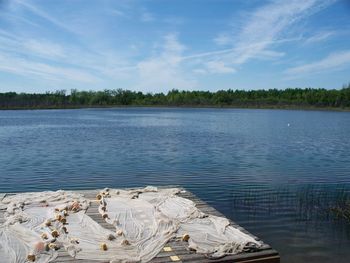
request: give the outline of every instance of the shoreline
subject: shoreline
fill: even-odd
[[[317,107],[309,106],[311,107],[295,106],[263,106],[259,107],[255,106],[246,106],[220,105],[88,105],[84,106],[52,107],[13,107],[1,108],[0,106],[0,111],[8,111],[15,110],[13,111],[38,110],[61,110],[84,109],[107,109],[130,108],[162,108],[195,109],[237,109],[274,110],[286,110],[309,111],[318,111],[341,112],[350,112],[350,108],[323,107]]]

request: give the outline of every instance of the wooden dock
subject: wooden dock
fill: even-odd
[[[187,249],[187,242],[176,240],[175,239],[169,241],[161,252],[149,262],[156,263],[162,263],[175,262],[179,263],[184,262],[211,262],[216,263],[220,262],[263,263],[280,263],[280,257],[277,251],[273,249],[265,243],[260,250],[255,252],[246,252],[235,255],[230,255],[217,259],[210,259],[201,254],[198,254]],[[225,217],[225,216],[190,192],[188,191],[184,191],[178,194],[180,196],[192,200],[196,205],[196,207],[205,213],[218,216]],[[107,224],[98,212],[98,202],[91,202],[91,204],[87,211],[87,215],[88,215],[106,229],[115,230],[115,228],[109,224]],[[58,258],[53,262],[58,263],[97,263],[97,261],[79,260],[73,258],[62,248],[58,250],[59,254]],[[94,200],[98,190],[79,190],[75,192],[83,194],[86,198]],[[230,220],[230,223],[242,231],[259,240],[259,239],[234,222]],[[4,223],[4,211],[0,211],[0,224]],[[0,201],[4,196],[12,194],[0,194]]]

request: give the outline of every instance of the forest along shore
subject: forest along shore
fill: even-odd
[[[12,92],[0,93],[0,109],[49,109],[72,108],[101,107],[136,106],[156,106],[185,107],[221,107],[244,108],[308,109],[312,110],[316,109],[350,111],[350,84],[340,89],[315,89],[311,88],[299,89],[301,88],[278,90],[279,89],[259,90],[220,90],[215,92],[205,91],[186,91],[172,90],[167,93],[145,93],[120,89],[115,90],[93,91],[84,91],[72,90],[68,93],[64,90],[42,93],[20,93]]]

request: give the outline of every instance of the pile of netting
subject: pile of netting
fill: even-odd
[[[215,257],[239,253],[248,248],[258,248],[263,244],[232,226],[227,219],[202,213],[191,200],[177,196],[180,190],[176,188],[166,189],[158,189],[154,187],[147,187],[142,189],[130,190],[105,189],[97,195],[97,200],[90,200],[78,193],[65,191],[29,193],[6,196],[0,203],[0,209],[5,210],[5,222],[0,227],[0,254],[1,262],[51,262],[58,256],[57,249],[65,249],[73,258],[90,260],[116,262],[148,262],[159,253],[167,242],[173,238],[188,242],[188,249]],[[99,202],[98,211],[107,223],[113,226],[114,231],[104,228],[90,217],[86,212],[89,207],[91,201]]]

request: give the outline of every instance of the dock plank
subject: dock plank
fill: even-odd
[[[263,247],[257,252],[246,252],[235,255],[228,255],[222,258],[214,259],[209,258],[202,254],[198,254],[192,251],[189,251],[187,247],[187,242],[175,239],[167,241],[169,242],[165,245],[171,248],[171,251],[162,251],[154,258],[149,262],[154,263],[169,263],[174,261],[170,258],[176,255],[179,259],[176,263],[189,262],[210,262],[214,263],[223,262],[258,263],[280,263],[280,257],[277,251],[273,250],[268,244],[263,243]],[[108,224],[101,216],[98,211],[98,204],[95,200],[96,195],[98,194],[99,190],[95,189],[96,190],[73,190],[76,192],[84,195],[84,196],[92,201],[86,212],[89,216],[104,228],[114,231],[115,229],[112,225]],[[182,191],[177,195],[191,200],[197,205],[195,206],[204,213],[217,216],[224,217],[224,215],[190,192],[182,188]],[[89,260],[81,260],[72,258],[63,248],[58,250],[58,256],[54,263],[96,263],[99,261]],[[231,225],[238,228],[245,233],[262,242],[259,238],[253,235],[233,221],[229,219]],[[4,223],[4,210],[0,210],[0,224]],[[8,194],[5,193],[0,193],[0,201]],[[180,187],[178,186],[162,186],[161,188]],[[134,188],[130,188],[126,190],[136,189]],[[7,193],[10,195],[15,193]]]

